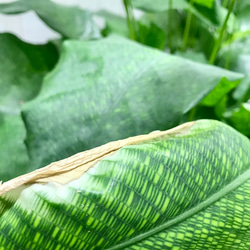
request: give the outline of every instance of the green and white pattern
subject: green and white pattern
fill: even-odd
[[[101,160],[79,178],[64,184],[52,182],[44,184],[35,183],[22,186],[23,191],[19,191],[18,195],[13,195],[15,190],[4,193],[0,198],[0,249],[52,249],[61,250],[66,249],[140,249],[202,250],[211,249],[250,249],[250,143],[248,139],[228,126],[216,121],[208,120],[202,120],[196,122],[187,130],[176,133],[167,133],[163,136],[155,133],[155,138],[150,140],[146,139],[132,145],[124,146],[113,154]]]

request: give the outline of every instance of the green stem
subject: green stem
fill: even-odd
[[[220,33],[219,38],[217,39],[213,48],[213,50],[211,54],[209,62],[210,64],[214,64],[214,62],[216,58],[223,36],[224,32],[227,26],[227,21],[228,23],[229,18],[234,6],[234,4],[236,0],[232,0],[229,7],[227,15],[225,19],[222,27]]]
[[[172,42],[172,36],[171,38],[172,30],[172,14],[173,4],[173,0],[169,0],[169,4],[168,19],[168,44],[170,51],[170,53],[173,53]]]
[[[228,49],[226,57],[225,65],[224,67],[225,69],[229,69],[230,68],[231,58],[231,53],[232,55],[231,51],[231,47],[233,39],[233,35],[232,33],[229,39]]]
[[[182,50],[184,51],[186,48],[189,35],[190,27],[191,26],[192,14],[191,8],[193,7],[194,0],[191,0],[189,5],[187,17],[185,27],[183,41]]]
[[[133,12],[133,8],[132,5],[131,0],[123,0],[124,6],[126,11],[128,27],[129,31],[129,35],[130,39],[135,40],[136,40],[136,29],[135,20]]]
[[[230,67],[231,55],[231,45],[230,43],[229,47],[226,57],[224,68],[227,69],[231,68]]]
[[[194,108],[192,108],[188,117],[188,121],[193,121],[194,120],[197,109],[196,105]]]
[[[229,69],[230,68],[231,58],[231,53],[232,55],[231,51],[231,47],[233,39],[233,37],[234,33],[230,34],[230,36],[228,40],[229,41],[228,50],[226,57],[225,65],[224,67],[225,69]],[[233,28],[235,25],[235,19],[233,19]]]

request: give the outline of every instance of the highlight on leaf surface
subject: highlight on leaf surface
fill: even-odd
[[[168,131],[152,133],[106,144],[106,145],[78,154],[0,185],[0,249],[191,249],[249,249],[250,227],[250,140],[225,124],[211,120],[201,120],[196,122],[187,123]]]

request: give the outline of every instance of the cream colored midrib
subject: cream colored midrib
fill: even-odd
[[[61,184],[65,184],[69,182],[79,178],[81,176],[92,167],[104,158],[113,154],[118,150],[123,147],[129,145],[145,143],[155,139],[159,140],[167,136],[172,136],[186,134],[193,126],[196,122],[190,122],[181,125],[172,129],[166,131],[154,132],[146,135],[142,135],[128,138],[123,140],[114,141],[93,149],[76,154],[68,158],[52,163],[45,167],[24,175],[18,177],[4,183],[0,185],[0,196],[8,192],[24,185],[28,185],[34,183],[40,183],[45,184],[49,182],[55,182]]]

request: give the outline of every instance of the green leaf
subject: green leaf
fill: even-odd
[[[100,10],[102,11],[99,11],[95,14],[97,15],[104,18],[105,20],[105,25],[106,25],[103,31],[104,35],[106,35],[106,36],[113,33],[129,38],[129,33],[128,26],[126,18],[123,17],[112,13],[105,10]]]
[[[224,115],[235,128],[242,133],[248,136],[250,136],[250,103],[243,103],[240,107],[235,109],[232,111],[225,113]]]
[[[139,20],[141,21],[135,21],[136,31],[136,40],[141,43],[149,46],[152,47],[160,49],[164,49],[165,45],[165,41],[166,39],[164,31],[157,25],[153,22],[147,20],[147,22]],[[127,21],[125,18],[116,15],[106,11],[100,11],[96,14],[105,18],[106,26],[103,32],[106,36],[113,33],[129,38],[129,33]]]
[[[210,1],[201,1],[191,0],[195,2],[194,3],[193,5],[195,9],[196,10],[205,18],[203,21],[206,19],[211,21],[211,22],[214,26],[218,26],[219,25],[219,21],[221,17],[221,15],[220,11],[222,7],[220,3],[217,1],[213,1],[212,5]]]
[[[24,141],[26,134],[25,127],[22,120],[20,115],[10,115],[4,114],[0,112],[0,181],[6,181],[10,179],[26,173],[31,170],[29,167],[29,158]]]
[[[161,0],[149,1],[151,0],[132,0],[132,3],[133,7],[143,10],[147,12],[161,12],[169,10],[169,1]],[[173,1],[172,2],[172,6],[171,4],[172,9],[188,9],[189,5],[189,3],[184,0],[175,0]]]
[[[248,101],[250,98],[250,76],[248,76],[244,78],[235,90],[233,94],[233,98],[240,101]]]
[[[208,106],[212,106],[216,105],[217,102],[238,85],[240,81],[230,82],[228,82],[228,80],[224,78],[225,79],[222,79],[218,85],[202,100],[201,104]]]
[[[182,17],[178,11],[174,10],[170,10],[166,11],[157,13],[146,13],[139,19],[140,23],[145,25],[148,27],[153,24],[161,29],[161,33],[164,32],[165,36],[165,41],[166,45],[171,51],[175,51],[180,48],[181,48],[182,44],[183,34],[182,21]],[[153,33],[151,37],[154,37]],[[171,21],[174,20],[174,22]]]
[[[210,120],[195,121],[168,131],[154,133],[108,144],[53,164],[45,168],[15,179],[0,186],[0,248],[5,249],[102,249],[194,249],[198,250],[223,249],[247,249],[249,245],[250,201],[250,141],[244,136],[225,124]]]
[[[7,34],[0,34],[0,64],[0,148],[0,179],[5,181],[9,179],[25,173],[29,168],[29,164],[28,153],[24,144],[24,139],[26,135],[26,132],[24,124],[20,115],[20,109],[22,104],[34,98],[39,93],[43,78],[54,66],[58,58],[58,53],[56,49],[52,44],[40,45],[32,45],[23,42],[13,35]]]
[[[222,67],[226,66],[229,69],[246,74],[249,74],[250,68],[249,64],[250,60],[250,38],[249,34],[245,33],[243,37],[238,32],[235,39],[230,43],[226,43],[221,49],[218,56],[218,65],[222,66]]]
[[[195,7],[191,6],[187,1],[183,0],[173,0],[171,6],[169,6],[169,1],[167,0],[157,0],[153,1],[147,0],[132,0],[132,3],[133,7],[143,10],[143,11],[152,13],[163,12],[169,10],[170,8],[176,10],[188,10],[190,11],[205,24],[209,26],[217,26],[217,23],[216,23],[208,17],[207,17]],[[207,8],[205,12],[209,11]]]
[[[157,48],[163,50],[165,46],[166,40],[165,42],[166,39],[164,31],[155,24],[152,22],[150,22],[148,26],[140,22],[138,22],[138,24],[137,41],[143,44],[147,45],[151,47]]]
[[[233,12],[230,15],[230,16],[227,23],[227,32],[231,34],[232,34],[237,31],[238,31],[240,27],[240,23],[236,16],[235,16]],[[220,26],[222,26],[225,19],[227,15],[228,11],[229,10],[221,6],[218,6],[217,9],[218,23],[219,21]]]
[[[250,29],[250,15],[249,17],[250,9],[250,3],[249,6],[248,6],[237,16],[240,22],[240,29],[243,31],[249,31]]]
[[[0,61],[5,63],[0,63],[0,112],[5,112],[11,114],[15,114],[19,113],[21,104],[34,98],[39,93],[43,78],[54,66],[58,59],[58,53],[54,45],[50,44],[42,45],[34,45],[23,42],[13,35],[5,33],[0,34]]]
[[[193,0],[194,3],[199,5],[204,6],[211,9],[212,8],[213,8],[215,0],[205,0],[207,1],[201,0]]]
[[[180,51],[178,51],[174,54],[177,56],[181,56],[180,57],[184,58],[197,62],[205,64],[208,64],[208,61],[203,53],[199,53],[191,50],[188,50],[184,52]]]
[[[241,83],[235,91],[233,95],[233,96],[236,100],[240,100],[247,101],[250,97],[250,41],[250,37],[247,35],[242,36],[239,34],[237,34],[235,39],[232,43],[226,44],[224,46],[221,50],[219,54],[217,64],[223,67],[226,66],[228,69],[245,74],[245,77]]]
[[[89,42],[66,41],[63,46],[61,58],[56,68],[44,81],[42,91],[35,100],[25,105],[22,113],[27,129],[27,138],[26,142],[33,168],[41,167],[53,161],[61,159],[78,152],[98,146],[107,142],[149,132],[153,130],[165,130],[178,124],[183,114],[199,103],[220,81],[225,76],[230,82],[242,78],[240,74],[227,71],[217,67],[197,63],[167,54],[154,49],[142,46],[134,42],[114,36],[102,40]]]
[[[49,0],[38,1],[30,0],[21,0],[13,2],[10,3],[0,4],[0,12],[6,14],[15,14],[24,12],[32,10],[50,27],[61,34],[64,37],[68,38],[85,40],[88,39],[99,38],[100,34],[99,30],[97,26],[92,19],[91,13],[87,10],[83,10],[77,7],[70,7],[57,4]]]
[[[221,119],[223,118],[223,114],[224,114],[226,110],[226,106],[228,101],[228,97],[229,96],[225,95],[216,103],[214,110],[215,113],[218,118]]]
[[[250,2],[247,0],[240,0],[242,1],[237,1],[237,3],[235,7],[234,12],[238,15],[239,15],[243,12],[248,8],[250,7]]]

